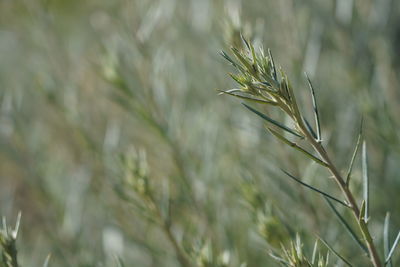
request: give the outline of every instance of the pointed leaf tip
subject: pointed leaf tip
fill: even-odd
[[[348,187],[350,182],[352,170],[359,148],[361,144],[362,134],[362,130],[363,118],[361,118],[360,128],[357,140],[353,154],[349,165],[346,177],[346,184]]]
[[[320,141],[321,141],[321,131],[319,113],[314,88],[308,75],[305,72],[305,74],[307,78],[311,94],[312,98],[313,108],[314,113],[315,121],[317,132],[317,140]]]
[[[387,256],[389,256],[390,244],[389,230],[390,224],[390,214],[391,213],[387,212],[385,217],[383,234],[384,250],[384,255],[385,259],[388,259],[387,264],[388,267],[392,267],[392,262],[390,258]]]
[[[343,205],[346,207],[348,207],[350,206],[346,203],[324,192],[306,183],[305,183],[299,179],[282,169],[281,169],[285,174],[295,181],[304,186],[322,195]]]
[[[386,259],[385,260],[385,264],[387,264],[391,259],[395,250],[398,245],[400,241],[400,231],[399,231],[397,236],[388,255]]]

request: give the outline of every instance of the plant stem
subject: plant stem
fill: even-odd
[[[156,204],[156,203],[155,199],[151,196],[149,196],[150,203],[152,204],[152,208],[157,216],[162,229],[168,239],[174,248],[177,259],[182,267],[192,267],[192,265],[186,255],[186,254],[177,241],[172,232],[170,223],[165,219],[164,218],[160,209]]]
[[[191,265],[185,254],[182,250],[180,246],[175,238],[172,233],[169,225],[164,224],[164,225],[163,229],[174,248],[176,253],[177,258],[182,267],[191,267]]]
[[[308,140],[315,150],[327,164],[327,167],[333,176],[336,182],[349,203],[350,207],[360,229],[362,233],[368,249],[369,253],[370,259],[374,267],[382,267],[381,261],[380,259],[368,228],[362,226],[359,220],[360,216],[360,210],[358,206],[354,196],[343,178],[340,173],[335,166],[321,143],[314,139],[314,138],[309,132],[302,121],[303,120],[297,120],[299,126],[306,138]]]

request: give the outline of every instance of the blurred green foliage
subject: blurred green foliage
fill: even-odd
[[[117,266],[117,257],[128,266],[178,266],[180,261],[173,241],[189,261],[200,266],[266,266],[277,265],[267,252],[283,243],[289,249],[298,232],[304,244],[305,254],[312,255],[315,237],[320,235],[357,266],[364,266],[365,260],[321,197],[300,188],[281,173],[280,167],[323,189],[332,188],[333,180],[314,163],[289,150],[266,133],[261,121],[243,108],[236,99],[220,96],[216,90],[235,86],[226,73],[232,70],[217,53],[241,44],[240,31],[258,45],[269,47],[290,78],[296,94],[306,108],[312,105],[303,72],[307,72],[312,79],[319,101],[324,140],[337,165],[345,172],[357,137],[359,119],[363,116],[369,156],[371,230],[378,244],[382,244],[382,230],[386,210],[392,214],[390,236],[394,237],[400,226],[399,166],[400,154],[399,121],[400,101],[400,2],[392,0],[280,1],[201,0],[65,1],[57,0],[25,1],[0,0],[0,213],[12,221],[21,210],[22,217],[17,246],[20,266],[40,266],[51,252],[50,266]],[[151,189],[151,202],[160,212],[158,222],[144,207],[137,190],[143,193],[143,183]],[[127,171],[139,164],[137,171],[131,191],[127,192]],[[361,190],[360,162],[356,161],[352,186]],[[126,158],[145,159],[145,163],[121,160]],[[330,264],[342,263],[331,254]],[[393,259],[400,262],[398,252]],[[312,113],[304,109],[311,119]]]

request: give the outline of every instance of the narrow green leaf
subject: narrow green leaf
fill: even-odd
[[[17,215],[17,217],[15,227],[11,234],[12,235],[14,239],[16,239],[19,232],[20,225],[22,214],[22,213],[20,210]]]
[[[249,62],[239,51],[239,50],[233,47],[231,49],[234,54],[239,61],[245,66],[250,73],[253,73],[254,71],[253,67],[252,66]]]
[[[236,91],[228,90],[229,91],[217,90],[221,93],[219,94],[226,94],[239,98],[255,102],[263,104],[277,105],[277,103],[275,102],[259,99],[243,95],[236,94],[236,92],[242,91],[240,89],[236,89],[239,91],[234,90]]]
[[[317,132],[317,140],[320,141],[321,141],[321,135],[320,122],[318,109],[315,95],[315,91],[313,86],[309,77],[306,72],[306,75],[311,93],[313,105],[313,108],[315,120]]]
[[[264,114],[247,105],[244,103],[242,103],[245,107],[259,116],[265,120],[286,131],[298,137],[303,138],[305,138],[299,134],[292,129],[291,129],[284,125],[276,121]]]
[[[282,171],[292,179],[297,182],[306,187],[324,196],[341,204],[347,207],[349,207],[350,206],[346,203],[324,192],[314,187],[303,182],[299,179],[295,177],[289,173],[283,170]]]
[[[318,244],[318,238],[315,242],[313,250],[311,263],[314,265],[315,263],[316,258],[317,254]]]
[[[229,73],[229,76],[234,80],[240,85],[244,87],[247,85],[241,81],[240,82],[239,76],[232,73]]]
[[[247,49],[251,52],[253,60],[253,66],[254,68],[257,62],[254,46],[246,40],[242,34],[241,32],[240,34],[241,38],[245,45]]]
[[[223,51],[219,51],[221,52],[219,54],[227,60],[230,64],[243,73],[245,72],[244,68],[239,64],[237,63]]]
[[[268,49],[268,54],[270,59],[271,65],[272,63],[272,67],[273,73],[272,74],[275,81],[278,82],[277,75],[276,67],[273,59],[272,54],[270,49]]]
[[[333,247],[328,244],[327,241],[326,241],[320,237],[319,237],[320,239],[330,251],[343,261],[345,263],[349,266],[351,267],[352,266],[351,263],[342,256],[336,251],[333,248]]]
[[[363,197],[365,201],[365,214],[363,215],[364,217],[365,222],[367,223],[369,219],[369,182],[368,171],[367,152],[366,143],[364,140],[362,147],[362,164],[363,184]]]
[[[254,47],[251,43],[250,45],[250,49],[253,59],[253,67],[255,70],[257,63],[257,59]]]
[[[229,57],[224,51],[220,51],[220,55],[223,57],[234,66],[236,67],[239,65]]]
[[[271,252],[269,253],[270,257],[279,262],[285,265],[286,266],[290,266],[289,263],[280,257],[276,255]]]
[[[368,251],[364,244],[362,243],[354,231],[347,222],[338,211],[331,202],[328,198],[325,198],[329,206],[334,213],[338,218],[342,224],[346,229],[351,236],[354,241],[359,245],[364,252],[368,254]]]
[[[272,87],[272,86],[269,82],[265,81],[261,81],[263,82],[254,82],[253,85],[257,85],[255,86],[260,85],[261,85],[269,87],[273,88]]]
[[[329,261],[330,257],[329,259],[330,255],[329,251],[328,249],[326,257],[325,266],[329,266]]]
[[[387,212],[385,217],[384,226],[383,236],[384,248],[384,257],[387,258],[388,258],[389,253],[390,241],[389,234],[390,218],[390,214],[391,213]],[[387,262],[387,266],[392,267],[392,262],[390,258],[389,257],[389,261]]]
[[[251,85],[253,89],[254,88],[262,91],[264,91],[273,96],[273,97],[280,98],[280,95],[278,91],[277,91],[272,87],[262,87],[255,85]]]
[[[48,255],[45,260],[43,266],[44,267],[48,267],[49,262],[50,260],[51,254],[48,254]]]
[[[359,133],[356,144],[352,157],[350,163],[347,173],[346,178],[346,184],[348,187],[350,182],[352,169],[355,161],[356,156],[360,146],[361,142],[362,134],[362,130],[363,120],[361,120],[361,123]]]
[[[301,152],[308,157],[317,163],[325,167],[328,167],[328,164],[323,161],[301,147],[296,144],[297,143],[292,142],[271,128],[267,127],[266,127],[273,135],[286,144],[295,149]]]
[[[395,250],[400,241],[400,230],[396,238],[388,255],[386,258],[385,263],[386,264],[391,260],[391,256],[392,257]]]
[[[288,93],[290,97],[290,103],[293,109],[294,115],[297,117],[301,117],[301,114],[298,106],[297,103],[295,95],[289,81],[286,75],[284,75],[286,82],[286,88]]]
[[[280,88],[281,95],[285,98],[288,103],[291,103],[292,101],[292,100],[288,87],[287,83],[286,78],[283,73],[281,69],[281,82],[279,86]]]
[[[315,132],[310,124],[307,119],[303,118],[304,121],[309,131],[313,136],[316,140],[317,138],[317,136]]]
[[[242,40],[247,48],[248,49],[250,50],[250,46],[248,42],[242,34],[240,31],[240,36]]]
[[[364,217],[366,208],[365,200],[363,200],[361,206],[359,217],[359,225],[364,238],[368,243],[373,242],[373,240],[368,229],[367,224]]]

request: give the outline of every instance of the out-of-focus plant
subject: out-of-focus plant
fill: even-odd
[[[230,48],[236,59],[232,59],[227,53],[221,52],[222,56],[237,70],[237,74],[229,74],[238,84],[240,88],[223,91],[221,93],[247,100],[251,102],[278,108],[290,118],[293,126],[287,126],[283,123],[278,121],[246,104],[242,105],[266,121],[266,128],[278,139],[328,170],[342,193],[344,200],[334,196],[329,192],[322,191],[287,172],[283,171],[291,179],[324,197],[335,214],[340,220],[356,243],[367,255],[372,265],[378,267],[390,264],[393,252],[399,242],[400,232],[390,250],[386,249],[383,261],[377,250],[377,245],[372,236],[368,225],[370,218],[369,210],[370,202],[366,142],[362,140],[361,130],[346,174],[342,174],[332,160],[324,146],[321,134],[321,126],[318,108],[313,85],[307,75],[312,101],[312,106],[315,122],[315,127],[310,124],[302,113],[287,75],[282,70],[277,68],[270,51],[266,55],[263,49],[257,51],[252,44],[242,37],[245,49],[241,50],[235,47]],[[355,192],[350,188],[350,182],[354,161],[362,142],[362,154],[363,192],[361,205],[357,204]],[[358,227],[361,238],[355,232],[333,204],[338,203],[350,210]],[[297,249],[297,254],[289,256],[287,252],[285,254],[290,266],[306,266]],[[324,242],[327,246],[346,263],[350,264],[344,257],[334,251],[330,245]],[[314,150],[315,154],[305,148],[307,144]]]
[[[188,257],[173,233],[171,227],[172,219],[167,209],[160,207],[159,200],[156,193],[149,175],[147,163],[144,152],[137,153],[133,150],[132,150],[121,157],[122,169],[124,173],[122,186],[120,192],[124,198],[137,207],[137,211],[151,222],[156,223],[162,230],[175,251],[178,260],[182,267],[187,267],[192,266]],[[171,200],[167,199],[168,203]]]

